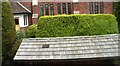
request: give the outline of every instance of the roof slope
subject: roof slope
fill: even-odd
[[[112,34],[110,35],[106,35],[90,36],[80,36],[68,37],[64,37],[48,38],[32,38],[24,39],[19,48],[14,58],[14,60],[41,60],[58,59],[81,59],[92,58],[96,58],[113,57],[117,57],[118,55],[118,46],[119,40],[118,42],[119,35],[117,34]]]
[[[24,8],[17,2],[11,2],[11,6],[14,14],[25,13],[31,13],[29,11]]]

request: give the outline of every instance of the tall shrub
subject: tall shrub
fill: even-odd
[[[67,36],[76,36],[91,35],[96,35],[109,34],[118,33],[117,23],[116,21],[116,17],[114,15],[108,14],[90,14],[92,15],[88,14],[82,14],[78,15],[66,15],[50,16],[44,16],[39,18],[37,29],[38,29],[36,35],[36,37],[52,37]]]
[[[2,54],[3,58],[2,56],[3,62],[3,64],[7,63],[4,61],[8,60],[10,55],[9,52],[11,49],[16,39],[16,33],[15,28],[15,24],[14,20],[13,15],[10,4],[7,0],[4,0],[7,2],[2,2],[2,47],[3,53]]]

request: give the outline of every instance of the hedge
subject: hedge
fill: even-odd
[[[29,38],[35,38],[36,33],[37,29],[37,24],[32,24],[34,25],[29,26],[26,32],[26,37]]]
[[[4,66],[4,64],[8,64],[8,60],[10,60],[10,56],[9,58],[10,54],[10,50],[12,49],[13,44],[14,44],[16,39],[16,35],[15,24],[13,15],[10,4],[7,0],[4,1],[6,2],[2,2],[2,51],[3,49],[2,54],[3,58],[2,56],[3,63],[3,66]]]
[[[55,37],[70,36],[77,36],[92,35],[96,35],[111,34],[118,33],[117,23],[116,21],[116,17],[114,15],[108,14],[83,14],[75,15],[71,14],[73,15],[65,15],[49,16],[43,16],[39,18],[37,29],[38,29],[36,35],[36,37]]]

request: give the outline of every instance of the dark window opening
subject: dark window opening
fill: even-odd
[[[19,19],[15,19],[15,24],[18,25],[19,25]]]
[[[71,3],[68,3],[68,14],[71,14]]]
[[[103,14],[104,12],[104,2],[102,0],[100,3],[100,14]]]
[[[66,4],[64,3],[62,4],[63,14],[66,14]]]
[[[43,43],[42,48],[49,48],[49,44],[44,44]]]
[[[58,10],[58,14],[61,14],[61,4],[59,2],[57,5]]]
[[[43,16],[44,14],[44,6],[42,5],[40,5],[40,15]]]
[[[46,11],[46,15],[49,15],[49,5],[47,3],[45,6]]]
[[[50,4],[50,14],[53,15],[54,15],[54,5],[52,4]]]

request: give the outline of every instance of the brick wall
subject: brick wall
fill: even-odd
[[[31,7],[31,2],[21,2],[25,7],[26,5],[26,8],[30,9],[30,6],[32,9],[32,14],[36,14],[40,15],[40,5],[43,4],[44,6],[44,17],[46,15],[45,12],[45,4],[49,4],[49,15],[50,13],[50,4],[54,4],[54,15],[57,15],[58,13],[58,11],[57,6],[58,2],[38,2],[38,5],[34,5]],[[79,14],[90,14],[90,3],[88,2],[79,2],[75,3],[71,2],[71,12],[73,15],[74,11],[79,11]],[[104,2],[104,14],[113,14],[113,3],[111,2]],[[62,3],[66,3],[66,11],[68,15],[68,7],[67,3],[69,2],[60,2],[61,6],[61,15],[63,10],[62,7]],[[32,23],[36,23],[37,22],[37,18],[32,18]],[[98,4],[98,13],[100,13],[100,1]],[[95,9],[95,7],[92,8]]]
[[[114,9],[113,8],[113,3],[111,2],[104,2],[104,13],[107,14],[113,14]]]

